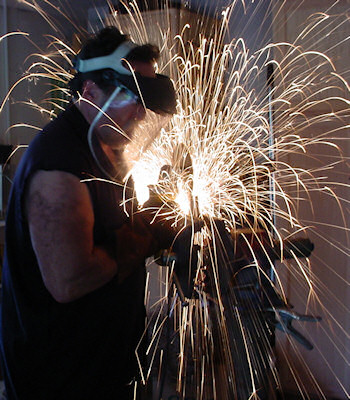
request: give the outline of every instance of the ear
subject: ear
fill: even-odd
[[[91,80],[85,80],[82,87],[82,97],[89,101],[94,102],[96,99],[98,95],[99,89],[95,82],[94,82]]]

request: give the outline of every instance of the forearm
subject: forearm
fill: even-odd
[[[157,244],[147,225],[138,217],[122,226],[122,228],[115,232],[115,242],[116,244],[113,250],[114,252],[118,270],[118,278],[119,282],[123,282],[135,269],[144,267],[145,259],[155,253],[157,249]]]
[[[105,249],[101,247],[94,247],[89,255],[75,260],[69,260],[58,268],[41,268],[44,284],[55,300],[61,303],[66,303],[76,300],[93,291],[98,289],[112,280],[118,274],[118,266],[114,257]]]
[[[44,261],[42,252],[38,256],[39,265],[47,267],[40,267],[45,285],[56,301],[64,303],[73,301],[103,286],[115,277],[120,284],[138,268],[143,268],[145,259],[156,251],[158,247],[146,224],[140,219],[136,218],[136,220],[130,221],[111,234],[104,246],[95,246],[91,243],[74,252],[64,246],[59,253],[59,259],[56,260],[54,254],[47,254]]]
[[[159,246],[154,238],[149,222],[143,213],[137,214],[131,218],[109,238],[105,238],[104,246],[96,246],[94,239],[94,212],[88,188],[74,176],[61,171],[38,171],[31,180],[26,195],[26,211],[33,249],[36,255],[45,286],[56,300],[60,302],[69,302],[77,299],[99,288],[118,276],[120,283],[136,269],[143,266],[145,258],[153,254]]]

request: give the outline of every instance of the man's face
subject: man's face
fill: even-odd
[[[114,150],[120,150],[133,139],[133,133],[138,124],[143,120],[146,111],[142,103],[125,88],[118,88],[117,93],[106,110],[104,115],[101,117],[96,126],[100,140]],[[109,93],[101,92],[100,100],[97,105],[102,108],[109,99],[113,92]]]
[[[133,132],[138,125],[145,117],[146,111],[139,97],[131,91],[125,87],[122,86],[103,93],[101,88],[95,103],[101,109],[114,93],[114,96],[104,115],[99,120],[96,127],[99,137],[102,142],[113,150],[121,151],[133,138]],[[144,76],[151,77],[155,76],[154,68],[151,63],[135,62],[131,64],[135,72]]]

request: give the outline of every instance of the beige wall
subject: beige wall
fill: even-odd
[[[347,400],[350,390],[350,343],[349,339],[350,317],[349,308],[350,292],[349,283],[350,275],[349,240],[345,226],[349,223],[349,208],[347,203],[350,198],[349,179],[349,168],[344,161],[330,170],[315,172],[316,176],[324,178],[325,182],[335,182],[340,184],[328,184],[341,200],[342,212],[337,201],[326,192],[310,192],[311,205],[309,201],[300,202],[298,209],[299,218],[305,226],[310,226],[308,235],[315,245],[315,249],[310,259],[314,292],[310,292],[309,288],[301,277],[296,263],[291,263],[288,269],[280,266],[288,299],[299,313],[313,313],[322,316],[322,322],[317,324],[307,323],[294,324],[314,343],[315,349],[309,352],[294,341],[289,341],[285,335],[279,334],[277,344],[278,366],[283,386],[291,391],[298,391],[296,380],[300,384],[304,391],[321,397],[321,392],[328,396]],[[341,43],[350,33],[346,15],[350,4],[344,0],[328,10],[329,14],[335,15],[321,24],[308,36],[299,40],[309,50],[322,51],[330,57],[338,73],[342,73],[348,80],[349,44],[347,40]],[[274,24],[275,40],[293,42],[308,17],[321,10],[327,10],[334,1],[290,1],[278,16]],[[343,103],[331,101],[327,104],[318,105],[304,115],[309,119],[323,112],[344,110],[341,120],[326,121],[305,129],[301,132],[302,136],[311,138],[321,134],[326,134],[326,139],[336,136],[344,139],[335,141],[339,146],[345,159],[350,156],[349,129],[336,130],[350,123],[349,113]],[[339,151],[323,145],[310,146],[310,157],[290,153],[286,158],[287,163],[311,170],[340,160]],[[342,94],[349,98],[347,94],[335,89],[328,92],[330,96]],[[317,62],[313,67],[317,69]]]

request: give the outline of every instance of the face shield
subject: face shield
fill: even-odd
[[[123,179],[132,168],[142,155],[159,135],[171,118],[171,114],[157,113],[147,108],[141,98],[140,98],[123,85],[118,85],[106,99],[90,126],[88,133],[88,140],[91,152],[100,168],[109,178],[118,180]]]
[[[78,60],[77,70],[83,73],[101,69],[103,80],[115,89],[105,95],[104,103],[101,104],[88,132],[88,140],[91,151],[100,168],[111,178],[120,180],[126,176],[142,154],[150,145],[169,121],[176,108],[176,100],[174,88],[170,79],[163,75],[157,74],[153,77],[144,76],[139,73],[125,69],[121,62],[136,45],[131,42],[125,42],[116,49],[113,53],[108,56],[84,60]]]

